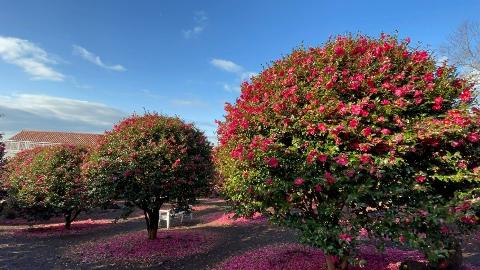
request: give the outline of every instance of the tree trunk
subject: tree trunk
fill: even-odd
[[[76,218],[81,211],[82,210],[74,210],[76,211],[69,211],[65,213],[64,212],[65,224],[65,229],[70,230],[71,226],[71,224]],[[72,217],[72,212],[73,212],[73,216]]]
[[[70,230],[71,226],[71,221],[72,223],[71,216],[71,212],[67,212],[69,213],[64,214],[65,222],[65,229]]]
[[[159,221],[159,208],[155,208],[157,209],[150,209],[144,210],[144,212],[147,228],[148,235],[148,239],[153,240],[157,238],[158,225]]]
[[[342,259],[340,262],[336,262],[333,260],[331,255],[328,255],[324,258],[326,258],[327,268],[329,270],[348,270],[348,259],[346,258]]]

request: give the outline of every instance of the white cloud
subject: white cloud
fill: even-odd
[[[227,72],[235,74],[237,77],[237,81],[243,81],[248,80],[252,77],[257,75],[257,73],[249,71],[248,71],[243,67],[229,60],[215,58],[210,61],[210,64],[217,68]],[[238,83],[238,85],[227,83],[222,83],[224,90],[231,92],[240,92],[240,83]]]
[[[187,39],[198,36],[199,34],[203,32],[207,25],[208,18],[205,12],[203,11],[196,11],[193,19],[195,23],[195,24],[192,28],[187,30],[183,30],[183,34],[186,39]]]
[[[94,64],[105,69],[121,72],[126,70],[127,69],[123,66],[118,64],[116,65],[108,65],[103,62],[100,57],[82,47],[77,45],[73,45],[73,53]]]
[[[117,109],[108,106],[104,104],[73,99],[43,95],[19,94],[21,95],[10,95],[0,96],[0,113],[3,117],[0,118],[0,132],[5,133],[8,135],[23,129],[44,130],[77,131],[100,132],[111,129],[113,124],[124,118],[127,114]]]
[[[243,72],[244,68],[241,66],[229,60],[219,59],[214,58],[209,62],[214,66],[225,71],[233,73],[239,73]]]
[[[187,106],[191,107],[195,106],[196,107],[201,107],[206,106],[206,103],[200,100],[194,99],[173,99],[175,100],[171,100],[171,102],[173,105],[180,106]]]
[[[31,78],[35,80],[40,80],[63,81],[65,77],[63,74],[57,71],[50,66],[51,65],[57,64],[57,61],[44,50],[33,43],[29,41],[12,37],[8,37],[0,36],[0,57],[4,62],[21,67],[24,71],[32,76]]]
[[[223,83],[223,88],[228,92],[240,92],[240,86],[238,85],[233,84]]]

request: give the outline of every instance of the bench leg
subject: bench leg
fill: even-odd
[[[167,224],[167,229],[171,228],[170,227],[170,216],[168,216],[166,220]]]

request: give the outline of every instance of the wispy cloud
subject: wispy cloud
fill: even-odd
[[[239,73],[243,72],[244,68],[241,66],[229,60],[221,59],[215,59],[215,58],[211,60],[210,63],[214,66],[225,71],[233,73]]]
[[[126,116],[126,113],[101,103],[98,103],[67,98],[43,95],[20,94],[18,95],[10,95],[0,96],[0,110],[3,116],[0,122],[0,131],[10,135],[22,129],[49,130],[82,131],[101,132],[111,129],[114,124]]]
[[[202,107],[207,105],[205,102],[197,99],[176,99],[169,101],[174,105],[179,106],[198,107]]]
[[[31,78],[35,80],[40,80],[63,81],[65,76],[51,67],[51,65],[57,64],[57,61],[44,50],[30,41],[13,37],[0,36],[0,57],[4,62],[15,65],[22,68],[27,73],[32,76]]]
[[[238,84],[234,84],[224,83],[222,85],[225,91],[230,92],[240,92],[240,86]]]
[[[195,12],[194,17],[193,19],[195,24],[192,28],[187,30],[183,30],[183,34],[186,39],[192,38],[197,36],[203,32],[207,25],[208,18],[206,13],[203,11],[199,11]]]
[[[222,83],[224,90],[231,92],[235,91],[239,92],[240,88],[239,86],[241,81],[248,80],[253,76],[257,75],[257,73],[251,71],[247,71],[244,67],[230,60],[214,58],[210,62],[210,64],[217,68],[227,72],[235,74],[237,78],[237,81],[240,81],[237,85],[228,83]]]
[[[123,66],[118,64],[114,65],[108,65],[103,62],[100,57],[82,47],[77,45],[73,45],[73,53],[94,64],[105,69],[121,72],[126,71],[126,68]]]

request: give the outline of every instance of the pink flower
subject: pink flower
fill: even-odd
[[[350,119],[349,126],[349,127],[354,128],[356,128],[358,125],[359,121],[356,119],[352,119],[351,121]]]
[[[269,186],[273,184],[273,180],[270,178],[269,178],[265,180],[265,184]]]
[[[354,115],[360,115],[361,111],[362,111],[362,107],[361,105],[357,105],[353,104],[352,106],[351,104],[351,113]]]
[[[434,110],[440,110],[442,106],[443,100],[443,98],[441,97],[436,97],[434,100],[434,104],[432,108]]]
[[[322,192],[323,189],[321,185],[319,184],[318,183],[315,187],[315,191],[318,193]]]
[[[367,229],[363,228],[361,230],[360,228],[359,235],[360,237],[364,238],[368,238],[369,234]]]
[[[344,166],[348,165],[348,157],[344,154],[340,154],[340,155],[335,158],[335,159],[337,163],[338,164]]]
[[[390,104],[390,101],[385,99],[381,101],[381,105],[386,105]]]
[[[303,185],[305,181],[304,179],[299,177],[300,178],[296,178],[294,181],[294,183],[296,186],[300,186]]]
[[[425,182],[426,180],[426,176],[422,175],[420,175],[415,178],[416,182],[421,183]]]
[[[479,141],[480,139],[480,133],[476,132],[472,132],[467,135],[467,140],[473,143],[475,143]]]
[[[362,130],[362,135],[366,137],[368,137],[370,134],[371,136],[372,130],[370,127],[367,127]]]
[[[391,134],[391,131],[389,129],[385,128],[383,128],[382,130],[381,128],[381,133],[385,135],[387,135]]]
[[[317,126],[318,129],[322,132],[326,132],[327,130],[327,128],[325,124],[321,123],[320,122]]]
[[[325,176],[326,182],[327,184],[332,185],[336,182],[336,180],[332,175],[330,172],[325,172]]]
[[[449,230],[450,229],[446,226],[441,226],[440,231],[442,234],[448,234]]]
[[[460,97],[460,98],[463,102],[467,102],[471,100],[472,96],[470,90],[470,89],[466,88],[468,89],[464,89],[461,93],[459,97]]]
[[[273,168],[277,168],[279,166],[279,162],[278,161],[275,157],[271,157],[268,161],[269,162],[267,162],[270,167]]]
[[[425,73],[423,80],[428,83],[431,82],[433,82],[434,78],[434,77],[433,73],[427,73],[426,75]]]
[[[349,243],[352,241],[352,237],[350,235],[343,233],[341,234],[337,237],[340,237],[338,238],[345,241]]]
[[[405,236],[401,235],[399,238],[399,242],[401,243],[405,243],[406,241],[406,240]]]
[[[360,160],[363,164],[370,163],[372,159],[371,160],[371,156],[367,154],[363,154],[362,156],[361,154]]]
[[[344,53],[345,55],[345,51],[342,47],[338,46],[334,49],[336,55],[339,56],[343,55]]]
[[[325,163],[327,160],[328,156],[324,154],[319,154],[318,156],[318,160],[322,162],[323,163]]]

